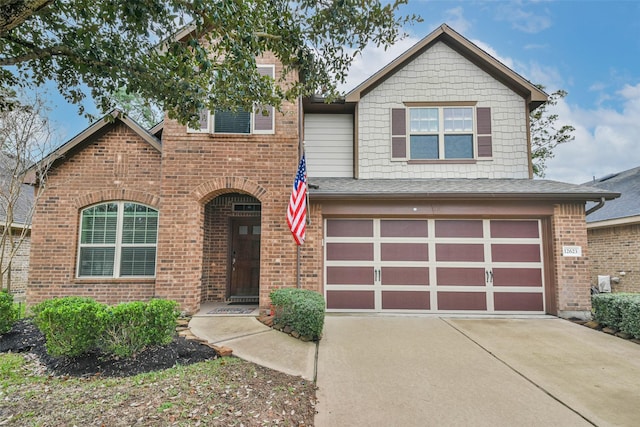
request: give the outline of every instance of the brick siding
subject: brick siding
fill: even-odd
[[[91,204],[115,200],[129,200],[159,208],[160,169],[160,153],[121,122],[115,122],[108,130],[97,135],[80,150],[70,153],[50,170],[45,191],[37,202],[32,223],[32,234],[27,301],[31,305],[52,297],[69,296],[89,296],[110,304],[134,300],[146,300],[154,296],[155,279],[76,279],[76,265],[78,246],[78,233],[81,210]]]
[[[11,261],[11,265],[10,269],[11,275],[11,281],[10,285],[11,293],[18,298],[24,298],[26,290],[28,278],[30,243],[30,232],[27,230],[27,234],[22,238],[21,243],[19,238],[14,235],[14,240],[19,246]],[[7,289],[8,279],[8,271],[3,275],[2,288]],[[3,271],[6,267],[6,263],[10,260],[6,259],[1,267]],[[19,234],[23,231],[19,230],[15,230],[14,234]],[[9,248],[7,244],[7,251]]]
[[[592,285],[597,286],[597,275],[608,275],[620,278],[619,283],[611,283],[612,292],[640,292],[640,262],[639,258],[640,250],[640,224],[630,224],[601,228],[587,229],[590,254],[590,281]],[[619,275],[623,270],[627,274],[623,276]]]
[[[555,297],[559,316],[565,317],[580,313],[586,314],[591,310],[588,253],[588,247],[584,207],[582,203],[570,204],[555,204],[552,223],[554,269],[555,273],[556,293]],[[580,246],[582,250],[582,257],[568,257],[562,256],[562,246]]]

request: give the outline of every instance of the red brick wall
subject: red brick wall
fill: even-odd
[[[161,296],[178,300],[186,311],[195,312],[200,305],[202,276],[205,214],[205,206],[217,196],[227,193],[239,193],[251,195],[261,202],[261,219],[262,225],[260,279],[261,288],[260,305],[267,308],[269,304],[268,294],[273,287],[295,286],[295,245],[285,220],[286,209],[298,161],[299,128],[298,121],[298,103],[285,103],[275,118],[275,134],[242,136],[187,133],[186,127],[172,120],[166,119],[163,134],[163,171],[161,184],[162,204],[160,223],[156,293]],[[275,58],[261,58],[259,63],[272,64]],[[277,64],[276,75],[281,71]]]
[[[612,292],[640,292],[640,263],[639,259],[640,249],[640,224],[632,224],[590,229],[587,231],[590,253],[590,281],[592,285],[597,286],[597,275],[608,275],[620,278],[619,283],[611,283]],[[619,275],[623,271],[626,275]]]
[[[588,313],[591,308],[587,236],[584,209],[584,204],[579,203],[573,204],[555,204],[552,222],[553,246],[553,255],[555,271],[556,299],[559,316],[564,317],[580,313]],[[580,246],[582,250],[582,257],[570,257],[562,256],[563,246]]]
[[[90,296],[109,304],[133,300],[145,300],[154,296],[155,279],[134,280],[124,279],[76,279],[76,267],[79,217],[82,209],[93,204],[113,200],[129,200],[149,205],[155,208],[159,208],[160,168],[160,153],[121,122],[117,121],[77,152],[67,153],[67,159],[62,160],[51,169],[46,183],[47,189],[37,203],[33,218],[27,302],[31,305],[48,298],[73,295],[78,296]]]

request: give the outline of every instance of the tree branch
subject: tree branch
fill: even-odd
[[[20,25],[31,16],[40,10],[50,5],[55,0],[0,0],[0,35],[6,34]]]

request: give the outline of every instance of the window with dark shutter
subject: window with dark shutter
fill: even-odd
[[[253,125],[254,133],[274,133],[274,108],[271,106],[257,106],[254,112],[254,123]],[[275,78],[275,67],[272,65],[259,65],[257,68],[260,75]]]
[[[491,112],[491,108],[487,107],[476,107],[477,123],[477,131],[478,153],[478,157],[492,157],[492,141]]]
[[[407,138],[406,127],[406,108],[393,108],[391,111],[391,147],[392,159],[397,160],[402,160],[406,159],[407,144],[406,142]]]

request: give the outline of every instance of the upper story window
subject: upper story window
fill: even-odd
[[[274,115],[274,108],[270,106],[258,106],[251,112],[243,110],[234,111],[216,110],[212,112],[205,110],[200,111],[199,128],[195,129],[190,127],[186,128],[189,133],[207,133],[237,135],[260,134],[273,134],[275,128]],[[258,72],[262,75],[275,77],[275,66],[271,65],[258,65]]]
[[[81,214],[81,222],[77,277],[155,277],[156,253],[158,226],[158,211],[150,207],[132,202],[118,201],[95,205],[83,210]]]
[[[410,159],[474,159],[474,130],[473,107],[421,107],[409,109],[410,149]]]
[[[392,108],[391,113],[391,152],[393,160],[422,161],[472,161],[479,159],[492,157],[491,115],[491,108],[485,107],[476,107],[472,105],[449,105],[440,106],[430,104],[426,105],[410,105],[406,108]]]

